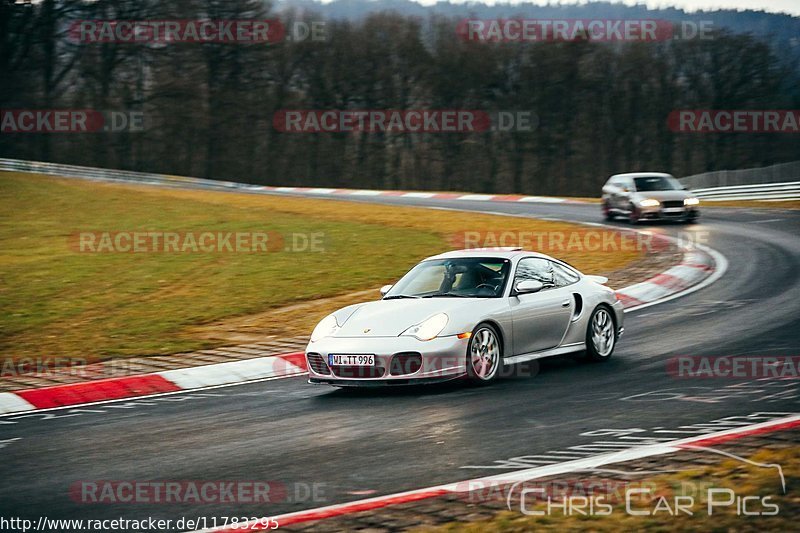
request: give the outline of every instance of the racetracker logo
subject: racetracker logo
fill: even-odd
[[[700,110],[676,110],[671,112],[668,117],[667,123],[670,130],[679,133],[800,133],[800,110]]]
[[[431,133],[482,132],[491,130],[492,123],[490,115],[486,111],[468,110],[280,110],[273,117],[273,126],[279,132],[312,133],[364,132],[369,133]]]
[[[719,378],[732,379],[739,378],[800,378],[800,356],[721,356],[717,357],[703,356],[679,356],[668,359],[666,368],[669,375],[676,378],[698,379]]]
[[[476,110],[280,110],[273,117],[273,126],[277,131],[296,133],[343,133],[467,133],[493,131],[504,132],[532,132],[538,127],[538,117],[533,111],[515,110],[484,111]]]
[[[281,481],[227,480],[186,480],[178,481],[124,480],[82,480],[72,484],[69,489],[69,496],[75,502],[82,504],[223,504],[231,503],[244,504],[261,504],[281,502],[301,503],[305,502],[322,503],[326,501],[326,483],[285,483]]]
[[[646,19],[479,19],[464,19],[459,22],[456,29],[457,35],[463,40],[477,42],[554,42],[577,41],[618,42],[648,42],[674,40],[711,39],[713,25],[711,21],[686,21],[676,24],[666,20]]]
[[[0,133],[79,133],[116,132],[144,132],[146,128],[144,113],[140,111],[101,111],[85,109],[0,109]]]
[[[568,478],[537,482],[533,481],[524,483],[524,488],[531,492],[531,499],[543,501],[549,498],[556,500],[564,500],[570,498],[584,498],[603,495],[610,501],[616,502],[624,500],[624,491],[630,488],[646,488],[655,489],[657,484],[650,482],[623,481],[594,477],[596,478]],[[470,503],[478,503],[492,501],[498,501],[507,502],[519,485],[510,483],[486,481],[478,479],[461,482],[457,484],[456,492],[460,498]]]
[[[455,249],[466,249],[508,247],[520,247],[524,249],[551,254],[570,252],[612,253],[629,252],[649,253],[667,250],[671,245],[669,240],[654,234],[597,230],[541,231],[494,231],[466,230],[451,235],[450,242]]]
[[[74,42],[83,44],[106,43],[128,44],[133,43],[155,43],[159,44],[182,43],[199,43],[256,44],[273,43],[282,41],[287,33],[281,21],[276,19],[254,20],[243,19],[241,20],[79,20],[72,23],[69,30],[69,37]]]
[[[73,251],[81,253],[252,253],[285,252],[314,252],[319,253],[325,251],[325,234],[321,232],[284,234],[272,231],[255,231],[237,232],[200,230],[180,232],[174,231],[81,231],[72,233],[68,239],[68,246]]]
[[[25,357],[21,358],[5,358],[0,360],[0,377],[5,378],[22,376],[28,374],[36,374],[42,376],[58,374],[77,375],[83,375],[82,370],[88,361],[84,358],[56,357],[40,357],[36,358]]]

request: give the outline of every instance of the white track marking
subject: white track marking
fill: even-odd
[[[4,440],[0,440],[0,449],[4,448],[17,441],[22,439],[18,437],[19,438],[13,438]]]
[[[525,196],[517,200],[518,202],[533,203],[564,203],[568,200],[561,198],[552,197],[530,196]]]
[[[494,199],[495,197],[494,195],[480,194],[466,194],[455,198],[456,200],[473,201],[489,201]]]
[[[290,513],[270,517],[279,522],[305,515],[324,515],[340,511],[344,514],[348,514],[347,509],[352,508],[356,513],[360,507],[369,509],[372,504],[375,509],[387,504],[392,500],[438,492],[461,493],[518,483],[546,477],[579,471],[594,470],[607,465],[660,455],[664,455],[699,448],[691,443],[710,439],[741,434],[746,435],[755,431],[763,431],[776,426],[800,422],[800,414],[755,424],[715,433],[709,433],[685,439],[674,440],[661,444],[640,446],[616,452],[606,453],[553,465],[539,466],[502,474],[467,480],[350,502]],[[231,531],[230,528],[219,527],[201,530],[193,533],[206,533],[218,531]],[[315,519],[308,517],[308,522]]]
[[[305,370],[278,356],[269,356],[245,360],[158,372],[157,374],[185,390],[192,390],[202,387],[220,385],[271,377],[305,374]]]
[[[414,198],[429,199],[435,197],[437,193],[414,192],[408,192],[401,195],[401,197],[410,198]]]

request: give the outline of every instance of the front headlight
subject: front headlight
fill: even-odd
[[[326,337],[333,335],[340,327],[334,315],[329,315],[319,322],[311,334],[311,343]]]
[[[693,198],[688,198],[684,199],[684,205],[687,206],[695,206],[699,204],[700,202],[698,198],[697,198],[691,197]]]
[[[447,324],[449,319],[447,315],[443,313],[440,313],[429,318],[417,325],[411,327],[404,331],[400,336],[413,336],[422,341],[426,341],[431,340],[441,333]]]
[[[655,199],[648,198],[641,201],[640,202],[640,206],[645,207],[656,207],[660,205],[659,201]]]

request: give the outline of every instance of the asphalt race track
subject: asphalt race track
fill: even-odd
[[[637,434],[682,437],[680,427],[732,416],[800,412],[799,381],[712,379],[677,379],[666,371],[667,358],[680,355],[800,355],[800,213],[781,210],[738,210],[718,208],[704,210],[701,220],[692,226],[666,224],[643,227],[673,235],[688,231],[707,232],[707,244],[728,258],[728,271],[717,283],[687,296],[627,314],[624,334],[610,363],[587,366],[567,356],[527,367],[487,388],[472,388],[457,383],[425,388],[349,392],[306,384],[304,378],[282,379],[157,398],[0,418],[0,515],[28,518],[106,518],[267,516],[504,472],[495,461],[546,453],[593,442],[599,437],[584,433],[605,429],[641,429]],[[270,481],[287,486],[289,496],[273,504],[87,504],[70,498],[70,487],[77,482],[98,480],[237,480]],[[367,201],[446,207],[595,222],[601,221],[598,205],[477,202],[381,197]],[[305,491],[310,487],[317,491],[317,501],[311,501]]]

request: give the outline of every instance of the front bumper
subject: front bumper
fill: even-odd
[[[617,328],[616,334],[618,339],[624,332],[624,305],[621,301],[617,300],[612,304],[613,313],[614,311],[615,324]]]
[[[638,213],[639,219],[654,219],[665,220],[674,219],[678,220],[683,219],[688,220],[697,218],[699,214],[699,210],[696,206],[666,207],[663,205],[648,207],[642,207],[640,206],[636,208]]]
[[[443,381],[464,375],[466,371],[466,354],[469,338],[460,339],[456,336],[434,338],[429,341],[421,341],[413,337],[327,337],[308,345],[305,352],[309,373],[309,382],[342,385],[365,386],[387,384],[408,384],[432,381]],[[349,354],[370,354],[375,356],[374,365],[370,367],[335,367],[328,364],[330,354],[344,355]]]

